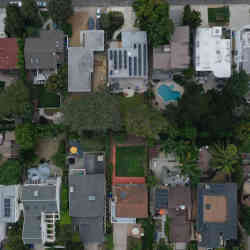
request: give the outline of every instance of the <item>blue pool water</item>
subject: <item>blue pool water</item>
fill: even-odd
[[[173,90],[174,86],[174,85],[169,86],[165,85],[161,85],[158,89],[158,94],[163,98],[165,102],[176,100],[181,96],[180,92]]]

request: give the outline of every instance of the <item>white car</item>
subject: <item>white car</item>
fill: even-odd
[[[16,6],[21,7],[22,6],[22,2],[20,1],[10,1],[9,4],[14,5],[18,5]]]
[[[97,8],[96,13],[96,17],[98,20],[101,16],[101,8]]]

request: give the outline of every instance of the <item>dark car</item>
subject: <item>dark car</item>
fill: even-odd
[[[89,17],[88,22],[88,30],[94,30],[95,28],[95,21],[93,17]]]
[[[222,84],[218,84],[217,87],[219,89],[223,89],[224,87],[224,85]]]

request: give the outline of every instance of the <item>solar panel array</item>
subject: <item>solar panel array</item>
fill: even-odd
[[[119,48],[109,49],[109,75],[113,77],[130,77],[147,78],[148,70],[147,72],[148,64],[148,58],[147,45],[144,43],[137,43],[139,44],[134,43],[132,48]]]
[[[160,188],[156,189],[155,198],[156,209],[167,209],[168,207],[168,190],[166,189],[158,189]]]

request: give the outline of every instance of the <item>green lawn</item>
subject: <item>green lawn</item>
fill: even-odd
[[[43,108],[58,107],[60,106],[60,99],[59,95],[56,94],[48,91],[47,90],[43,85],[37,85],[39,86],[34,86],[34,91],[35,99],[36,97],[39,101],[39,108]]]
[[[208,21],[210,24],[223,25],[228,24],[230,19],[230,11],[228,6],[223,6],[225,7],[213,8],[208,8]]]
[[[131,146],[127,147],[117,147],[116,152],[116,175],[122,177],[144,177],[144,170],[146,159],[146,151],[144,146]]]

